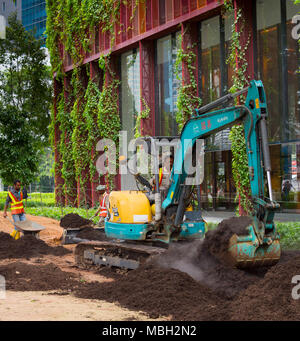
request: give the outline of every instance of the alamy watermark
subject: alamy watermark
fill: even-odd
[[[120,131],[118,145],[118,154],[123,158],[119,165],[118,171],[120,175],[134,174],[140,174],[145,175],[151,173],[152,175],[159,174],[159,169],[161,164],[169,173],[173,167],[173,174],[185,174],[185,181],[187,185],[199,185],[203,182],[204,176],[204,139],[199,139],[195,140],[191,139],[184,139],[183,143],[179,138],[170,139],[144,138],[133,139],[128,141],[126,131]],[[106,138],[99,141],[96,146],[96,151],[101,154],[96,161],[96,168],[99,175],[109,174],[113,175],[117,175],[117,147],[114,141]],[[174,162],[170,162],[170,154]]]
[[[291,35],[292,33],[292,38],[296,40],[299,40],[300,38],[300,14],[296,14],[298,15],[294,15],[292,19],[292,23],[295,24],[295,25],[292,30]]]
[[[297,284],[295,285],[297,286],[293,287],[292,292],[291,294],[293,299],[296,300],[300,299],[300,275],[297,275],[292,278],[292,284]]]
[[[5,277],[1,275],[0,276],[0,300],[3,299],[7,298],[6,297],[6,286]]]

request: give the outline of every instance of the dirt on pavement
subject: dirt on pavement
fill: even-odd
[[[73,253],[74,245],[60,246],[65,251],[61,251],[52,239],[57,237],[58,231],[54,228],[51,241],[49,230],[45,244],[43,239],[37,242],[27,243],[26,238],[22,240],[25,255],[29,252],[30,256],[20,257],[20,250],[16,248],[16,256],[13,258],[13,247],[8,252],[9,258],[0,258],[0,274],[5,275],[8,292],[35,292],[40,296],[40,289],[53,300],[54,297],[70,300],[69,305],[73,306],[75,300],[80,300],[80,304],[87,302],[112,304],[116,312],[115,317],[118,321],[130,311],[135,313],[135,319],[163,319],[199,321],[204,320],[296,320],[300,318],[300,306],[298,301],[293,300],[291,293],[294,285],[291,281],[293,276],[300,275],[300,251],[289,251],[283,252],[280,262],[273,267],[250,270],[240,270],[226,265],[221,260],[230,236],[234,232],[244,233],[249,222],[245,219],[231,218],[221,223],[217,230],[209,232],[206,239],[185,244],[172,244],[166,252],[132,271],[118,271],[108,268],[92,271],[80,269],[74,263]],[[0,250],[6,250],[2,244],[10,243],[8,236],[0,232]],[[5,318],[2,301],[0,302],[0,318]],[[86,230],[87,234],[98,231]],[[0,227],[3,222],[0,217]],[[36,296],[32,294],[32,301]],[[61,317],[59,310],[57,316]]]

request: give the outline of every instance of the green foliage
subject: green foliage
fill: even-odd
[[[39,176],[45,176],[49,177],[53,176],[53,171],[54,157],[52,149],[50,147],[46,147],[43,151],[43,153],[41,161],[39,167]]]
[[[58,207],[55,206],[51,207],[29,207],[24,210],[28,214],[36,216],[42,216],[50,218],[57,220],[60,220],[64,215],[72,213],[75,213],[87,219],[89,219],[96,213],[96,209],[89,209],[87,210],[83,208],[65,207]],[[94,223],[97,223],[99,219],[97,217],[93,219]]]
[[[41,47],[41,42],[35,39],[33,35],[25,30],[21,23],[17,19],[15,13],[7,19],[9,25],[6,30],[6,39],[0,40],[0,140],[0,176],[6,184],[10,184],[15,178],[19,178],[23,183],[29,183],[34,181],[38,173],[38,166],[44,147],[48,145],[48,126],[50,122],[50,108],[51,96],[50,73],[46,63],[46,57],[44,51]]]
[[[300,223],[296,222],[282,223],[277,222],[279,223],[276,223],[277,231],[279,232],[280,236],[280,243],[282,248],[285,249],[300,249]]]
[[[250,186],[249,173],[248,160],[247,156],[245,139],[243,125],[236,125],[230,130],[229,138],[231,142],[232,158],[232,166],[234,183],[236,184],[237,188],[237,198],[240,202],[240,204],[247,213],[250,213],[253,207],[250,200],[248,194],[250,191]]]
[[[25,204],[26,208],[31,207],[51,207],[55,205],[55,200],[54,193],[28,193],[29,199],[25,200]],[[3,210],[7,195],[8,192],[4,191],[0,193],[0,210]]]
[[[185,123],[188,119],[194,115],[195,109],[201,106],[202,101],[197,95],[197,84],[194,73],[195,67],[196,56],[193,50],[194,46],[188,46],[185,50],[181,47],[177,50],[177,54],[175,64],[175,73],[178,80],[182,81],[181,71],[184,64],[187,68],[189,76],[189,82],[182,83],[178,90],[177,101],[177,108],[176,121],[178,124],[179,131],[181,131]],[[179,46],[183,46],[182,45],[182,37],[180,34],[179,39]]]
[[[98,107],[98,127],[101,133],[101,137],[109,139],[114,142],[116,147],[116,151],[118,151],[119,141],[119,132],[121,128],[121,123],[119,114],[118,101],[118,88],[121,82],[116,78],[116,74],[111,70],[110,65],[110,59],[108,55],[105,62],[103,88],[99,98]],[[115,176],[112,174],[106,173],[106,181],[109,185],[110,189],[114,189],[114,180]],[[118,160],[118,155],[116,155],[116,160]],[[116,166],[118,166],[118,161]]]
[[[55,167],[58,167],[57,171],[61,172],[62,178],[64,179],[65,185],[63,189],[64,194],[72,197],[74,194],[74,189],[75,173],[73,157],[72,152],[72,141],[73,123],[71,115],[67,112],[67,107],[69,103],[65,103],[64,96],[64,88],[58,98],[57,113],[57,117],[56,121],[59,125],[60,135],[60,139],[59,143],[57,147],[60,154],[61,160],[61,164],[56,162]],[[52,148],[55,148],[54,143]]]
[[[144,110],[140,111],[137,116],[136,118],[136,122],[134,130],[135,130],[135,138],[138,138],[142,136],[141,127],[141,120],[143,119],[147,119],[149,116],[150,112],[150,108],[144,98],[142,98],[142,101],[144,106]]]
[[[248,162],[248,158],[246,150],[244,132],[242,126],[234,126],[231,130],[229,138],[232,144],[231,150],[233,155],[232,162],[232,169],[237,195],[236,199],[239,201],[239,214],[248,214],[252,211],[252,206],[249,198],[250,186]],[[249,39],[244,46],[241,45],[240,40],[241,35],[244,29],[244,22],[242,16],[242,10],[238,9],[236,12],[236,16],[232,26],[229,50],[229,55],[226,63],[230,65],[234,71],[233,73],[232,80],[233,84],[229,91],[233,93],[244,88],[248,83],[247,70],[248,64],[245,56],[249,45]],[[231,0],[224,1],[224,7],[228,14],[234,14],[234,7]]]
[[[82,51],[89,51],[91,47],[90,45],[91,41],[90,36],[94,34],[94,27],[98,26],[102,32],[108,32],[110,35],[110,47],[113,47],[115,39],[114,29],[116,23],[119,23],[119,18],[120,2],[111,0],[63,0],[59,1],[51,0],[46,0],[47,18],[46,30],[47,36],[47,46],[50,52],[50,56],[53,70],[58,76],[63,74],[62,65],[62,61],[60,56],[59,43],[64,44],[65,53],[68,53],[72,59],[74,64],[81,64],[83,60],[83,56]],[[135,13],[139,0],[137,0],[134,6],[133,13]],[[133,18],[130,18],[131,23]]]

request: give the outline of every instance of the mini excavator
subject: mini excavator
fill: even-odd
[[[251,214],[252,222],[246,229],[245,235],[234,234],[231,238],[228,245],[228,255],[233,266],[243,268],[272,265],[278,262],[281,252],[278,233],[274,221],[274,214],[280,205],[273,200],[271,180],[271,166],[268,141],[267,126],[268,113],[267,108],[266,96],[262,82],[253,80],[248,87],[234,94],[229,94],[195,111],[195,115],[185,123],[180,136],[180,142],[175,152],[174,164],[170,176],[170,186],[165,197],[162,201],[157,170],[154,191],[147,180],[139,174],[136,179],[144,186],[144,190],[136,191],[112,191],[109,198],[109,215],[104,228],[106,240],[97,242],[93,241],[78,243],[75,250],[75,257],[77,262],[85,265],[105,265],[131,269],[135,269],[150,256],[163,253],[170,243],[200,239],[205,236],[205,223],[202,216],[199,204],[201,200],[199,186],[197,186],[198,208],[192,211],[187,209],[190,204],[191,193],[195,186],[189,184],[190,175],[185,165],[195,153],[197,140],[204,139],[220,131],[237,124],[242,124],[244,129],[251,189],[249,196],[254,208]],[[246,97],[245,103],[241,105],[233,105],[234,100],[242,94]],[[150,137],[145,139],[151,147],[152,154],[155,147],[155,138]],[[156,159],[156,171],[158,166],[158,159]],[[267,182],[267,188],[265,189],[265,177]],[[268,198],[264,192],[268,191]]]

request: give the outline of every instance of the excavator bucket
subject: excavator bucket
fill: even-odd
[[[259,243],[259,241],[255,234],[253,226],[249,226],[247,227],[249,234],[245,236],[239,236],[235,234],[230,238],[228,252],[229,250],[229,260],[230,264],[236,267],[241,268],[250,268],[262,266],[271,266],[276,264],[280,260],[281,250],[278,235],[272,236],[265,236],[263,243]]]

